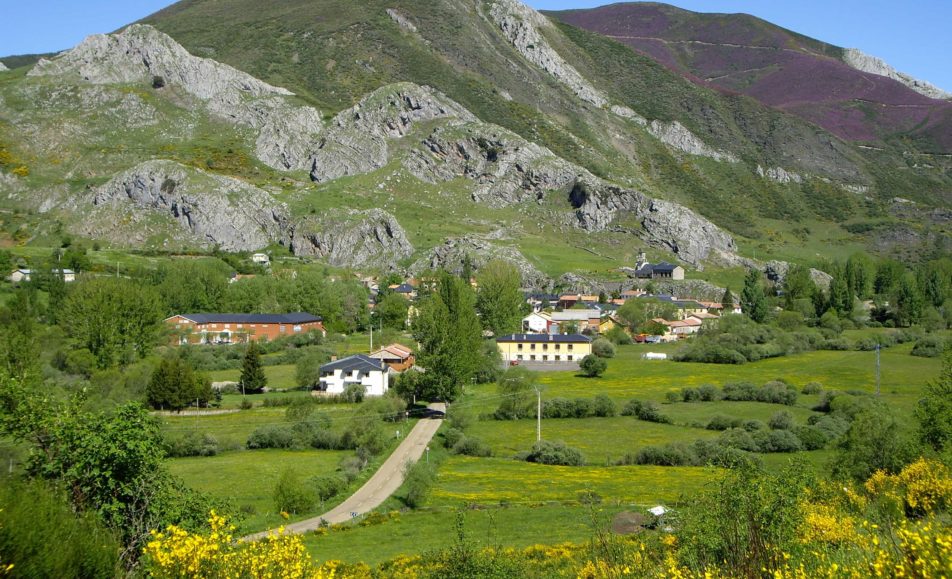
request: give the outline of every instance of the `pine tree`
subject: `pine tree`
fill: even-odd
[[[267,386],[267,380],[261,363],[259,347],[255,341],[251,341],[248,346],[243,360],[240,381],[243,394],[260,392]]]
[[[750,269],[747,274],[744,287],[741,296],[741,306],[745,315],[756,322],[761,323],[766,319],[768,311],[767,304],[762,285],[760,272],[754,269]]]
[[[729,286],[727,286],[721,300],[722,308],[722,315],[727,314],[733,313],[734,303],[734,297]]]
[[[206,404],[213,397],[210,380],[206,377],[196,373],[186,361],[177,356],[172,358],[164,359],[154,372],[146,390],[148,404],[154,408],[178,411],[197,401],[199,405]]]

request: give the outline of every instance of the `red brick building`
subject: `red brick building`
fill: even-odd
[[[243,343],[252,340],[273,340],[277,338],[316,331],[326,334],[321,317],[302,312],[283,314],[237,314],[219,313],[197,314],[182,314],[170,317],[165,320],[173,329],[175,344],[211,344]]]

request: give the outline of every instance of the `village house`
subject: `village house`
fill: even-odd
[[[566,327],[574,325],[576,331],[583,332],[587,330],[597,332],[601,319],[601,311],[597,309],[569,309],[551,313],[552,322],[550,328],[550,333],[557,333],[565,331]]]
[[[415,362],[415,357],[411,349],[400,344],[395,343],[384,347],[370,354],[369,357],[375,359],[383,361],[393,372],[402,372],[412,367]]]
[[[357,354],[333,361],[320,367],[320,379],[314,394],[324,393],[329,394],[343,394],[347,387],[353,385],[363,385],[365,396],[382,396],[388,391],[390,370],[384,361],[361,354]]]
[[[283,314],[243,314],[221,313],[180,314],[168,318],[164,321],[171,326],[175,334],[175,344],[220,344],[241,343],[249,341],[268,340],[315,331],[326,334],[321,317],[302,312]]]
[[[270,258],[267,254],[263,253],[254,253],[251,257],[251,261],[257,264],[264,266],[270,266]]]
[[[32,271],[29,269],[20,268],[10,274],[7,279],[14,283],[26,282],[30,281]],[[70,283],[75,281],[76,275],[74,271],[70,269],[52,269],[52,274],[62,276],[64,282]]]
[[[404,283],[400,284],[394,284],[387,287],[393,293],[400,295],[409,300],[413,300],[416,299],[418,294],[416,288],[408,283]]]
[[[513,334],[496,338],[497,346],[504,361],[509,364],[517,364],[524,361],[529,362],[575,362],[592,353],[591,338],[578,334]]]
[[[648,262],[644,253],[640,253],[636,261],[635,276],[640,279],[659,279],[684,280],[685,272],[681,266],[673,264],[663,261],[657,264],[652,264]]]
[[[559,295],[540,293],[526,293],[526,303],[530,305],[533,312],[539,312],[546,308],[553,307],[559,302]]]
[[[546,312],[533,312],[523,318],[522,322],[523,332],[540,333],[549,333],[552,323],[552,315]]]

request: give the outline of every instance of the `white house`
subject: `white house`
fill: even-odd
[[[342,394],[347,387],[353,384],[359,384],[364,386],[365,396],[381,396],[389,390],[389,368],[383,360],[375,359],[362,354],[357,354],[320,366],[320,380],[317,390],[332,394]]]
[[[31,270],[21,268],[13,272],[8,278],[11,282],[16,283],[23,281],[30,281],[31,275]],[[64,282],[74,282],[76,277],[75,271],[68,269],[58,270],[60,269],[55,269],[51,271],[57,275],[62,275]]]
[[[551,330],[562,332],[565,327],[572,324],[577,325],[577,331],[583,331],[589,328],[593,328],[597,332],[601,319],[601,311],[597,309],[569,309],[564,311],[552,312],[551,317],[553,326],[557,326],[559,330]]]
[[[254,253],[251,257],[251,261],[257,264],[264,265],[266,266],[270,264],[270,259],[268,255],[264,253]]]
[[[533,312],[523,318],[523,328],[524,332],[537,333],[548,333],[552,322],[552,318],[550,314],[543,312]]]

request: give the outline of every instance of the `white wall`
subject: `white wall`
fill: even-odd
[[[383,371],[372,371],[368,374],[361,377],[359,382],[365,386],[365,392],[367,396],[382,396],[389,390],[389,370]],[[354,383],[355,379],[352,375],[348,376],[344,376],[341,369],[337,369],[332,376],[327,376],[320,379],[321,384],[325,385],[325,389],[328,394],[343,394],[345,387],[345,382]]]

